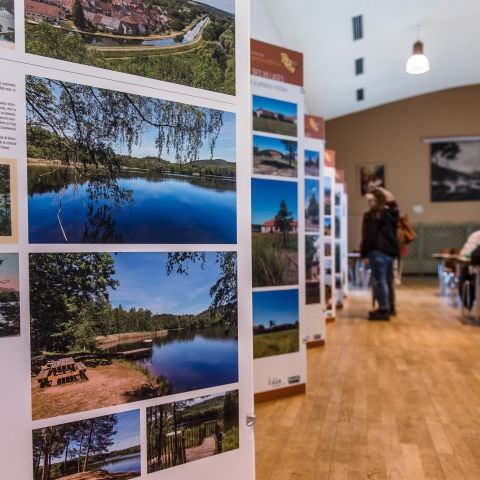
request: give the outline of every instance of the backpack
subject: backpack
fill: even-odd
[[[411,224],[409,220],[408,215],[404,215],[399,218],[397,226],[397,237],[399,244],[400,248],[410,245],[417,237],[417,235]]]

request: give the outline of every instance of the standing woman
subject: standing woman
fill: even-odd
[[[399,211],[395,202],[389,201],[390,192],[377,187],[368,195],[369,209],[365,214],[363,219],[361,253],[362,259],[368,260],[372,273],[372,282],[374,297],[378,303],[379,309],[369,312],[369,320],[390,320],[391,310],[394,306],[389,303],[393,297],[389,280],[395,258],[399,257],[399,245],[397,237],[397,226],[399,218]]]

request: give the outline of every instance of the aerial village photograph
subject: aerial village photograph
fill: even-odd
[[[205,0],[201,1],[181,0],[25,0],[25,49],[29,53],[141,76],[227,94],[235,95],[235,0]]]

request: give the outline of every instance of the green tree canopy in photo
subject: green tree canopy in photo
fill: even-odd
[[[292,229],[292,223],[294,220],[292,213],[288,210],[288,206],[285,200],[281,200],[279,208],[274,220],[275,224],[275,228],[277,228],[283,235],[283,239],[284,245],[286,245],[287,239],[287,235]]]

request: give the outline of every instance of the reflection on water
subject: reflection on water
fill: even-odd
[[[151,352],[139,359],[135,360],[138,365],[147,370],[154,377],[166,380],[171,387],[173,393],[177,393],[231,383],[238,382],[238,340],[230,336],[225,336],[220,326],[199,331],[194,329],[190,329],[170,332],[168,336],[155,338],[152,343],[144,342],[131,343],[122,345],[109,349],[110,352],[119,352],[151,347]]]
[[[136,454],[127,455],[110,459],[108,463],[91,466],[95,469],[100,469],[106,472],[111,474],[126,473],[136,473],[140,474],[141,468],[141,462],[140,453],[134,453]]]
[[[177,37],[173,37],[157,39],[147,40],[124,39],[109,37],[90,35],[85,36],[89,44],[107,47],[108,46],[114,47],[115,46],[148,46],[165,47],[175,45],[184,45],[192,43],[199,37],[202,29],[209,19],[206,17],[196,23],[194,27],[184,34]]]
[[[29,235],[31,243],[123,243],[236,243],[236,204],[235,181],[224,179],[161,174],[157,172],[123,171],[117,178],[118,187],[125,195],[123,201],[112,202],[107,189],[98,194],[96,185],[84,178],[74,177],[72,171],[64,168],[53,171],[52,167],[28,166],[29,207]]]

